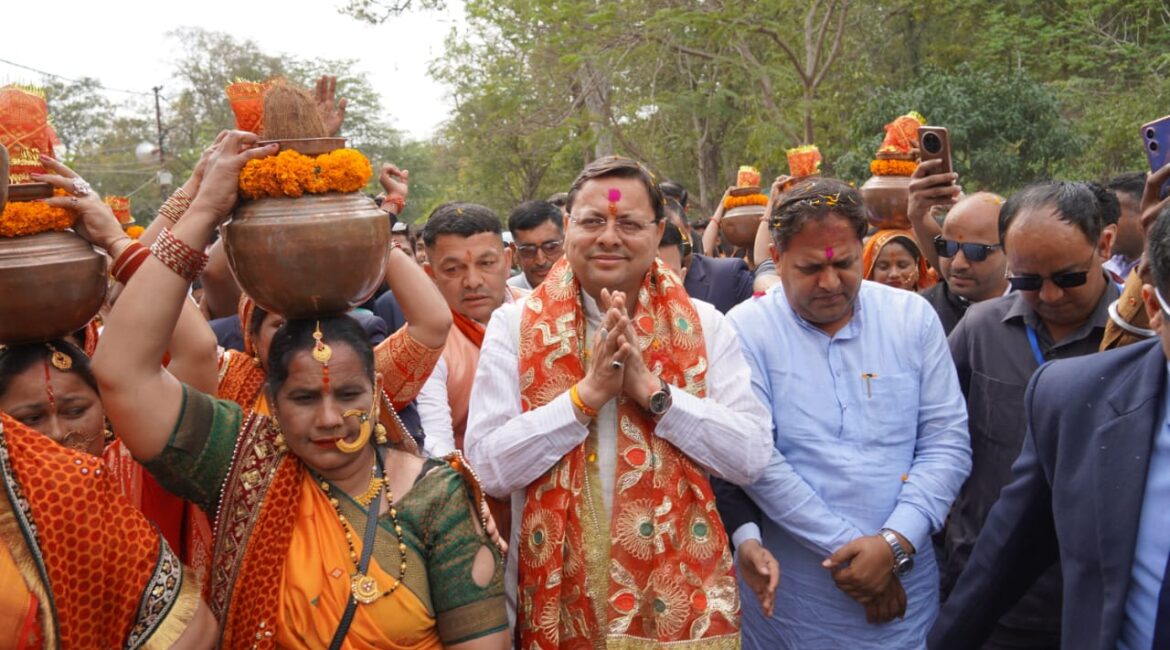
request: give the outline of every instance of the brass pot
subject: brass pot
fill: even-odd
[[[94,249],[89,243],[73,232],[50,232],[13,238],[0,238],[0,342],[11,344],[39,342],[62,337],[81,329],[97,314],[103,303],[107,288],[107,257]]]
[[[871,225],[878,229],[910,229],[911,225],[908,218],[908,207],[910,176],[873,176],[861,186],[860,191],[866,210],[867,217]]]
[[[765,206],[755,205],[745,205],[726,210],[720,223],[720,228],[726,240],[734,246],[741,248],[751,249],[754,245],[760,221],[765,211]]]
[[[389,253],[388,217],[365,195],[356,192],[306,195],[297,198],[275,197],[240,202],[231,221],[223,227],[224,248],[232,271],[241,288],[263,308],[290,318],[312,318],[343,313],[367,300],[381,284]]]

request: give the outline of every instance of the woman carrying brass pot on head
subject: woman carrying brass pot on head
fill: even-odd
[[[420,648],[506,648],[509,644],[500,558],[480,522],[478,489],[461,461],[424,460],[401,427],[385,430],[375,425],[382,400],[372,351],[356,323],[344,317],[289,321],[272,338],[265,389],[271,417],[245,412],[234,402],[216,399],[179,382],[158,361],[188,285],[205,259],[200,254],[215,228],[234,211],[241,168],[250,159],[273,154],[276,146],[257,147],[255,135],[233,131],[219,142],[202,185],[185,216],[158,245],[113,309],[94,364],[110,417],[128,447],[167,488],[218,514],[210,601],[222,624],[224,647],[339,647]],[[141,409],[142,395],[151,401],[151,409]]]
[[[58,341],[3,351],[0,383],[0,569],[0,648],[113,647],[138,648],[210,648],[214,642],[215,620],[200,599],[198,582],[184,566],[163,536],[122,496],[114,479],[96,456],[60,445],[6,414],[14,393],[31,386],[34,394],[23,401],[40,402],[37,392],[47,392],[46,400],[58,400],[66,415],[49,408],[48,420],[61,416],[65,421],[51,423],[52,430],[75,429],[83,434],[75,440],[88,451],[100,451],[102,420],[94,382],[85,367],[85,355],[66,341]],[[4,206],[8,182],[6,149],[0,145],[0,211]],[[19,365],[49,372],[47,380],[28,379],[14,369]]]

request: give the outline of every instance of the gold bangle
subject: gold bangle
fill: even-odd
[[[595,418],[598,414],[598,410],[586,405],[580,397],[578,390],[578,385],[574,384],[570,390],[570,398],[575,407],[581,411],[587,418]]]

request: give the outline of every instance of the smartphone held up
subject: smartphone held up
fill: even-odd
[[[1140,126],[1140,132],[1149,163],[1151,173],[1158,172],[1170,159],[1170,115]],[[1166,198],[1170,190],[1170,180],[1162,186],[1158,198]]]
[[[934,173],[939,174],[947,174],[953,172],[950,140],[947,128],[935,126],[922,126],[918,128],[919,150],[919,158],[921,162],[932,160],[942,160],[942,166]]]

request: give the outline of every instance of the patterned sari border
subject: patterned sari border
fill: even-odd
[[[210,582],[210,607],[221,623],[226,620],[227,610],[239,571],[243,562],[248,541],[259,518],[260,508],[268,488],[287,452],[277,450],[273,442],[262,435],[268,430],[267,419],[252,412],[247,418],[237,439],[232,462],[223,484],[215,521],[215,544]]]
[[[159,535],[159,551],[155,569],[144,590],[136,612],[135,623],[127,638],[127,648],[140,648],[155,632],[170,612],[179,597],[183,584],[182,565],[164,537]]]

